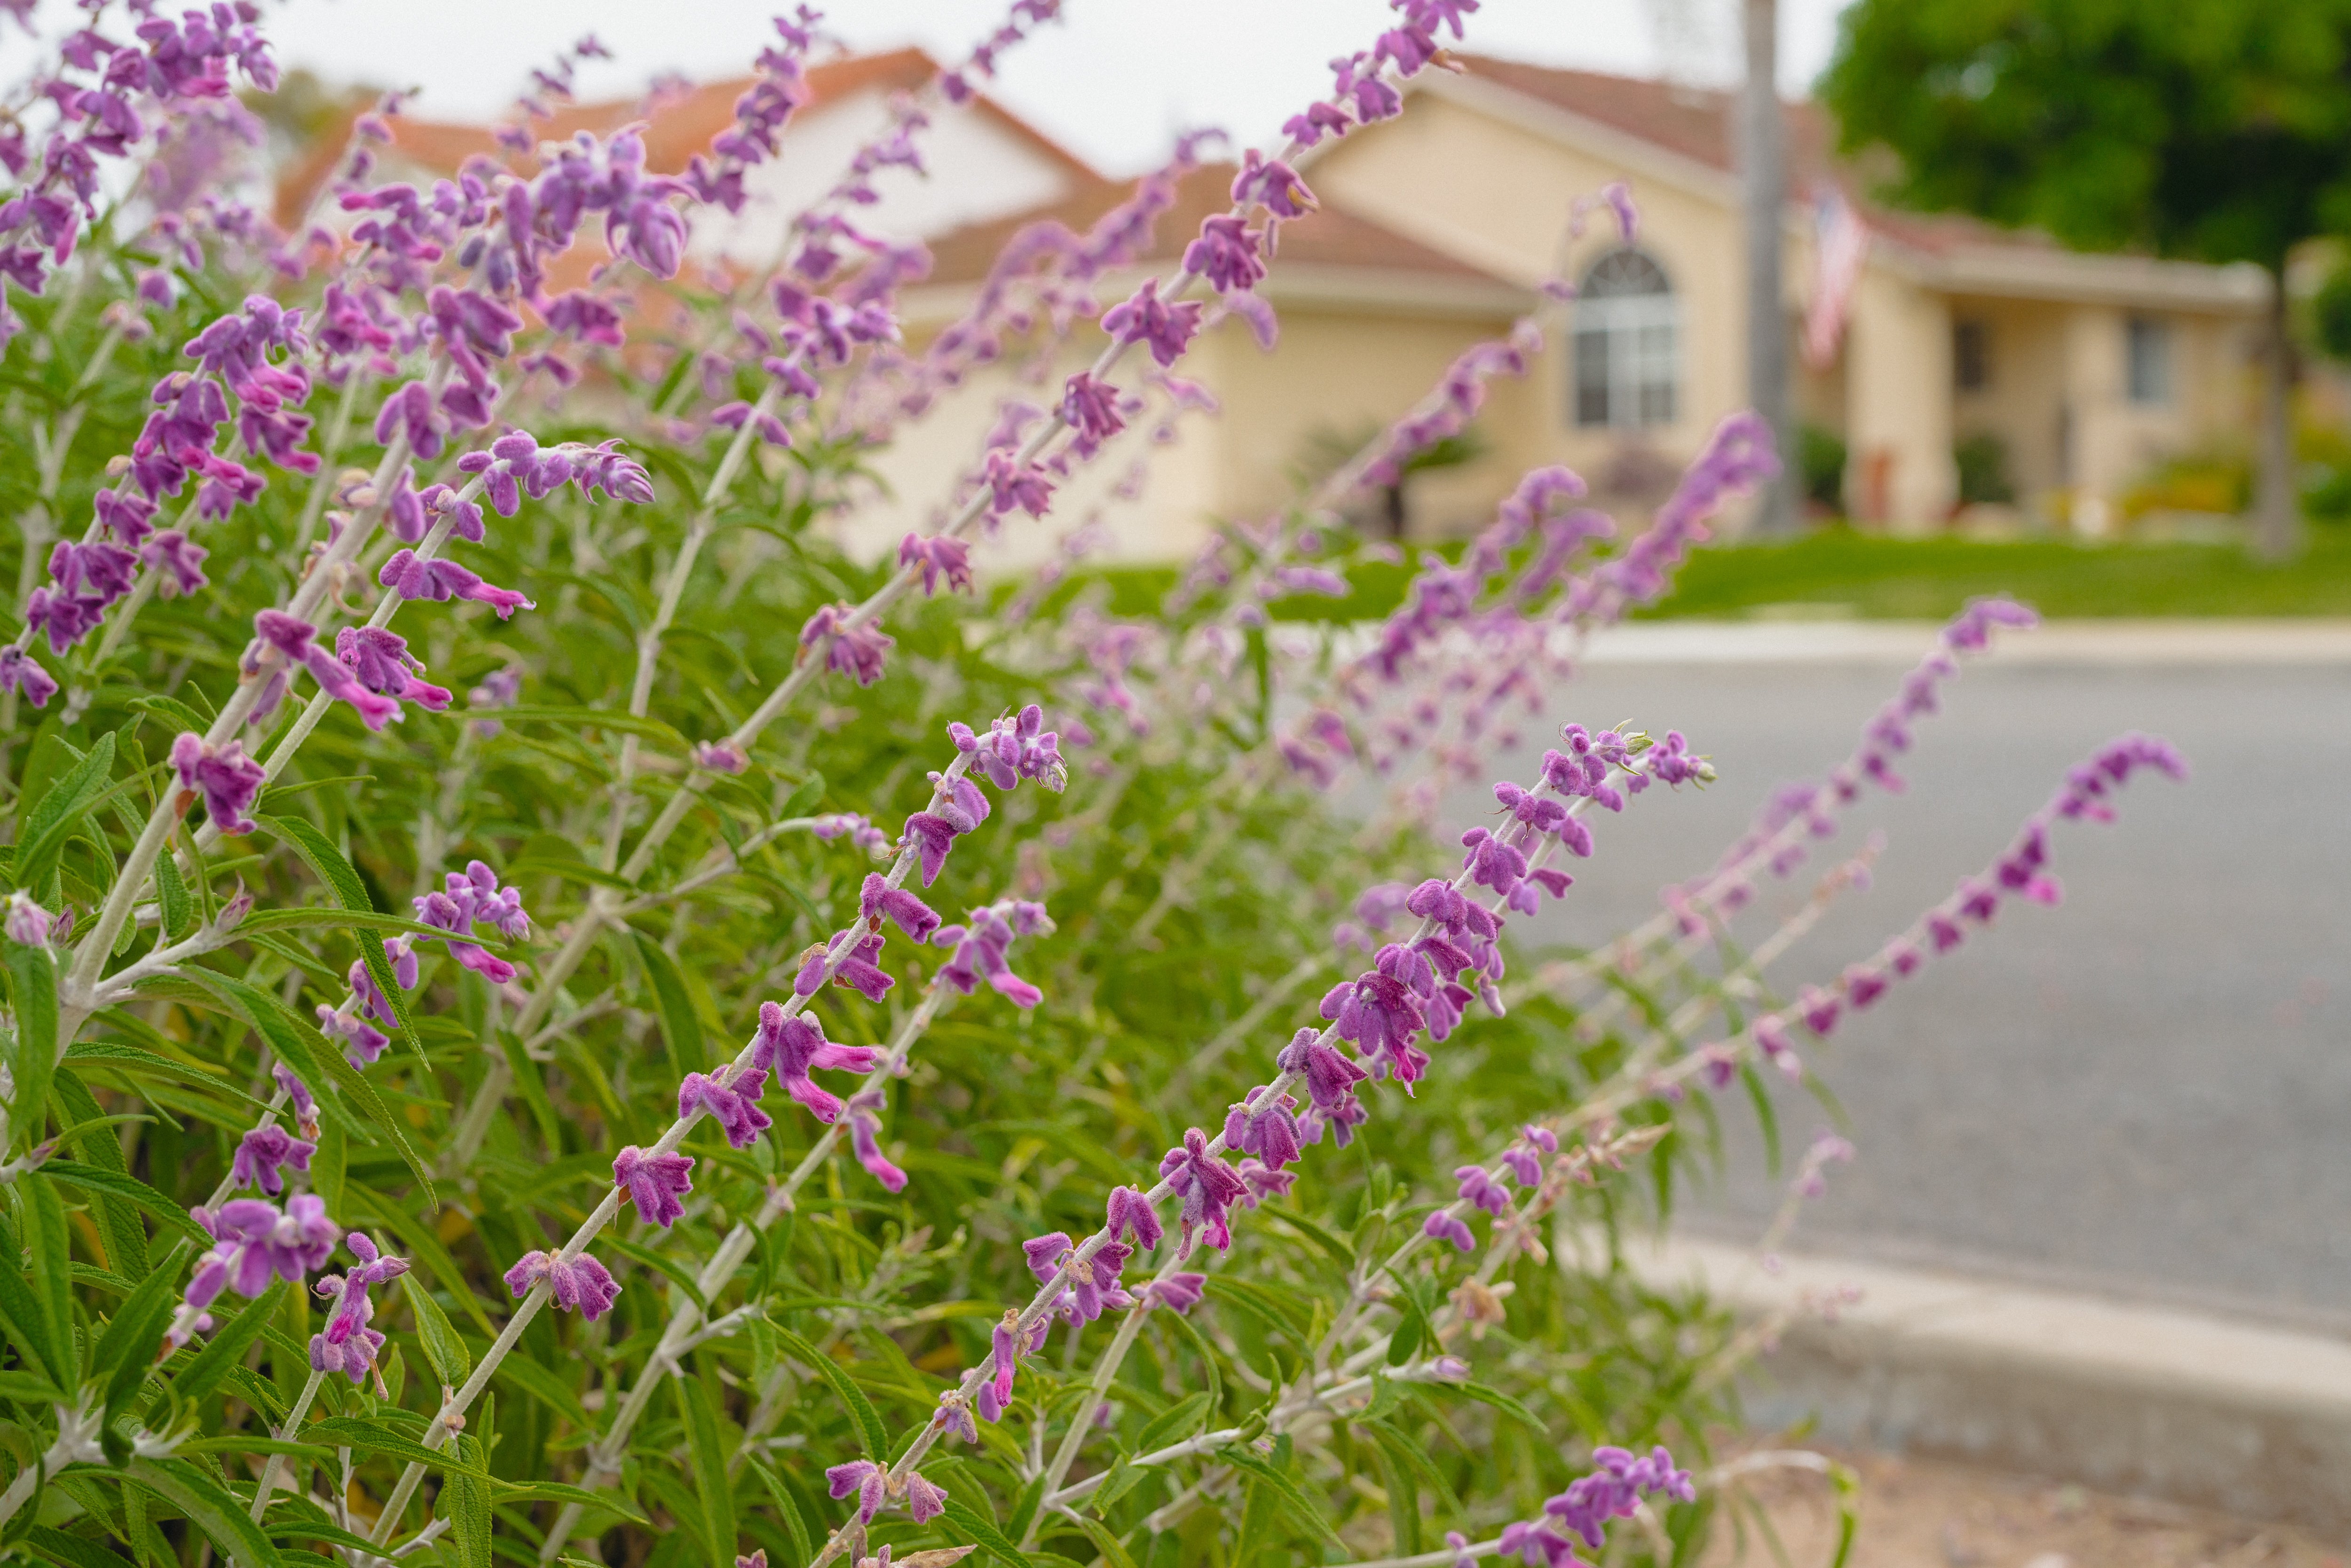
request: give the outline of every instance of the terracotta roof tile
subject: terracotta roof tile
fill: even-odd
[[[1498,281],[1489,274],[1360,216],[1327,204],[1308,217],[1283,224],[1279,234],[1277,268],[1283,263],[1384,269],[1488,282]],[[981,279],[1013,233],[1033,223],[1052,220],[1080,234],[1133,193],[1132,184],[1096,178],[1074,196],[1012,216],[961,228],[930,242],[934,261],[932,282],[970,282]],[[1203,165],[1180,181],[1176,204],[1159,218],[1145,262],[1167,262],[1178,257],[1206,217],[1228,209],[1235,166],[1227,162]]]

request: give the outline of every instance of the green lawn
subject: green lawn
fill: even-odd
[[[2053,617],[2157,616],[2351,616],[2351,529],[2314,528],[2305,554],[2284,566],[2257,563],[2234,546],[2175,544],[2086,546],[2065,541],[1972,542],[1952,539],[1896,540],[1830,528],[1788,543],[1732,545],[1701,550],[1683,570],[1675,594],[1646,616],[1741,617],[1775,606],[1805,606],[1866,618],[1942,618],[1973,596],[2004,591]]]
[[[2260,565],[2235,546],[2179,544],[2088,546],[2060,540],[1977,542],[1954,539],[1896,540],[1834,527],[1784,543],[1720,545],[1699,551],[1680,573],[1677,592],[1640,616],[1732,619],[1773,614],[1941,620],[1974,596],[2006,592],[2053,617],[2351,616],[2351,528],[2314,527],[2304,555],[2283,566]],[[1352,622],[1383,618],[1400,603],[1416,567],[1369,565],[1354,570],[1355,593],[1342,601],[1302,594],[1271,607],[1275,619]],[[1125,616],[1151,616],[1179,575],[1174,567],[1118,567],[1076,575],[1071,582],[1100,581],[1109,588],[1113,612]]]

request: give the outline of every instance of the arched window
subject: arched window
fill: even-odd
[[[1618,249],[1602,256],[1586,271],[1580,288],[1573,318],[1573,419],[1578,427],[1639,428],[1668,424],[1677,417],[1677,305],[1664,271],[1649,256],[1632,249]]]

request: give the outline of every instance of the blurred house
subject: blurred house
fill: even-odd
[[[1525,382],[1496,384],[1471,462],[1411,478],[1404,507],[1412,534],[1431,537],[1474,528],[1520,471],[1563,461],[1620,501],[1649,498],[1744,396],[1744,289],[1728,93],[1461,56],[1462,72],[1417,78],[1405,114],[1317,150],[1303,163],[1322,211],[1282,228],[1280,255],[1260,290],[1280,313],[1280,350],[1261,356],[1238,321],[1207,333],[1185,367],[1226,403],[1215,428],[1193,427],[1159,457],[1141,513],[1114,526],[1116,549],[1178,554],[1197,538],[1203,515],[1247,516],[1278,506],[1321,453],[1411,406],[1468,343],[1501,335],[1552,276],[1577,284],[1577,301],[1541,310],[1549,348]],[[2081,253],[1962,218],[1889,213],[1866,200],[1867,176],[1832,159],[1832,129],[1816,105],[1788,105],[1792,200],[1786,225],[1789,332],[1796,340],[1816,281],[1816,213],[1843,204],[1852,256],[1833,354],[1799,372],[1799,417],[1844,441],[1843,507],[1855,517],[1907,529],[1939,526],[1966,500],[2001,497],[2095,533],[2132,480],[2170,455],[2245,442],[2253,412],[2249,366],[2265,286],[2257,271]],[[932,283],[907,301],[915,319],[944,320],[965,302],[999,243],[1023,222],[1053,217],[1079,229],[1118,193],[1093,190],[938,242]],[[972,412],[937,454],[927,435],[883,463],[904,497],[935,497],[954,461],[967,460],[987,418]],[[1204,212],[1221,206],[1228,171],[1202,171],[1186,183],[1182,209],[1163,221],[1154,260],[1173,259]],[[1619,179],[1632,186],[1640,228],[1627,243],[1604,208],[1576,217],[1578,200]],[[874,539],[922,519],[912,511],[872,522]]]
[[[786,154],[757,165],[745,179],[749,198],[740,214],[698,214],[691,248],[696,259],[761,268],[778,257],[788,222],[841,178],[858,147],[887,125],[893,96],[921,89],[939,68],[923,50],[909,48],[813,65],[806,73],[810,99],[789,122]],[[934,126],[923,141],[929,178],[896,167],[879,172],[873,183],[883,199],[859,221],[871,231],[895,241],[920,239],[1067,197],[1101,183],[1102,176],[1071,152],[981,94],[961,107],[932,106]],[[657,89],[642,98],[569,106],[530,127],[536,141],[560,141],[582,130],[602,138],[632,123],[643,124],[649,170],[674,174],[733,122],[735,102],[754,83],[746,78]],[[376,180],[425,183],[452,175],[475,157],[511,166],[528,162],[498,144],[489,126],[431,121],[404,116],[392,121],[393,141],[379,153]],[[307,221],[338,225],[345,218],[323,195],[349,141],[349,118],[281,173],[275,194],[276,220],[289,231]]]

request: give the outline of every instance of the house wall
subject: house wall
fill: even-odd
[[[1745,369],[1739,225],[1732,212],[1714,196],[1677,186],[1425,92],[1416,96],[1406,115],[1350,138],[1311,166],[1307,176],[1323,199],[1528,287],[1555,275],[1578,279],[1593,260],[1621,244],[1608,211],[1585,214],[1582,237],[1572,237],[1575,201],[1618,179],[1632,180],[1639,212],[1638,246],[1664,268],[1679,305],[1677,417],[1671,423],[1642,431],[1638,440],[1677,465],[1694,456],[1716,423],[1743,404]],[[1571,396],[1572,362],[1563,341],[1571,318],[1563,309],[1551,322],[1548,350],[1531,378],[1537,403],[1528,455],[1531,462],[1563,462],[1596,481],[1625,453],[1629,432],[1574,426]]]

